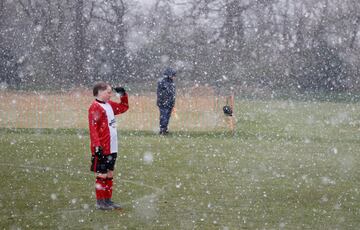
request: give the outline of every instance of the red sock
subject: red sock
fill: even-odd
[[[98,177],[96,179],[95,191],[96,189],[96,198],[97,200],[104,199],[105,197],[105,190],[107,185],[106,184],[106,179]]]
[[[106,183],[107,187],[106,185],[105,195],[104,198],[107,199],[111,199],[112,197],[112,190],[113,182],[113,178],[107,178]]]

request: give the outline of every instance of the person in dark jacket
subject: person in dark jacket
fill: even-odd
[[[157,91],[157,106],[159,107],[160,113],[160,130],[159,134],[164,135],[168,134],[168,126],[172,111],[175,105],[176,89],[174,81],[174,77],[176,76],[176,70],[173,69],[169,67],[165,69],[165,70],[162,78],[158,80]]]

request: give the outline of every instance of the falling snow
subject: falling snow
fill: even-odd
[[[280,0],[276,1],[222,0],[200,1],[167,0],[21,1],[8,0],[0,2],[0,140],[1,172],[4,177],[0,183],[0,229],[202,229],[355,229],[360,226],[359,191],[360,75],[360,2],[351,0]],[[129,95],[129,112],[115,116],[119,149],[114,170],[112,197],[124,207],[124,212],[103,212],[95,209],[96,191],[108,189],[109,184],[95,183],[96,175],[89,170],[91,160],[87,109],[93,99],[92,85],[99,81],[108,82],[112,87],[123,86]],[[176,69],[176,103],[171,115],[168,135],[159,136],[159,112],[156,103],[157,80],[168,66]],[[223,112],[225,104],[233,109],[232,116]],[[113,92],[112,99],[117,100],[122,95]]]

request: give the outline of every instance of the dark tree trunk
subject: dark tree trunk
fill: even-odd
[[[83,0],[78,0],[76,1],[75,10],[75,31],[74,46],[75,44],[74,51],[74,76],[73,83],[77,85],[81,84],[85,82],[85,66],[84,64],[86,60],[86,25],[83,14],[84,2]]]

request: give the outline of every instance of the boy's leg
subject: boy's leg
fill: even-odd
[[[108,175],[106,179],[107,186],[106,189],[105,200],[106,204],[114,209],[122,209],[122,206],[113,202],[112,200],[113,182],[113,171],[109,171]]]
[[[112,201],[113,182],[113,172],[117,156],[117,153],[112,153],[108,158],[107,163],[107,167],[108,171],[106,175],[106,186],[104,199],[106,204],[114,209],[120,209],[122,208],[121,205],[117,204]]]
[[[100,159],[97,157],[93,156],[91,160],[92,161],[91,170],[95,172],[96,176],[95,188],[96,200],[96,208],[102,210],[112,210],[113,208],[105,203],[105,201],[107,182],[106,180],[107,176],[106,172],[107,172],[105,163],[104,159]]]
[[[102,210],[111,210],[114,208],[106,204],[107,191],[106,191],[108,184],[107,186],[107,181],[106,174],[97,174],[96,181],[95,189],[96,191],[96,208]]]

